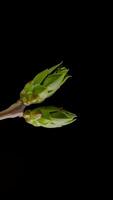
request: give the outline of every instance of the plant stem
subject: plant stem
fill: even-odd
[[[9,118],[22,117],[23,116],[23,112],[25,108],[25,106],[19,99],[17,102],[12,105],[8,108],[0,112],[0,120],[6,119]]]

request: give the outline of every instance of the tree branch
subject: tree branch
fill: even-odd
[[[23,112],[25,108],[25,105],[21,102],[23,101],[18,100],[17,102],[12,105],[8,108],[0,112],[0,120],[6,119],[9,118],[22,117],[23,116]]]

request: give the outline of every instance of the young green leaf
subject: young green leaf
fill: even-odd
[[[39,127],[39,126],[47,128],[52,128],[61,127],[65,125],[69,124],[75,121],[77,117],[76,115],[63,109],[52,106],[46,106],[48,107],[43,106],[45,107],[40,107],[33,110],[29,110],[25,111],[23,117],[25,118],[26,122],[32,124],[34,126]]]
[[[62,63],[59,64],[43,71],[36,75],[36,76],[33,80],[26,84],[23,90],[21,91],[20,96],[21,101],[26,105],[34,104],[43,102],[45,99],[53,95],[64,83],[70,76],[69,77],[68,72],[69,71],[67,68],[62,66]]]

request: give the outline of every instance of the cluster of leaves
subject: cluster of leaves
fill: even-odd
[[[25,106],[28,106],[32,104],[38,104],[42,102],[47,98],[53,95],[65,82],[70,76],[68,73],[69,70],[61,63],[57,65],[43,71],[39,73],[35,76],[33,80],[26,84],[24,88],[21,92],[20,95],[20,99]],[[39,107],[35,109],[31,110],[26,110],[24,113],[23,117],[25,118],[26,122],[31,124],[35,126],[40,126],[48,128],[54,128],[63,126],[71,123],[75,121],[76,119],[76,115],[67,111],[63,109],[52,106],[46,106],[48,107],[43,106],[45,107]]]

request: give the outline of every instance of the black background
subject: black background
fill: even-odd
[[[43,16],[35,11],[33,16],[24,16],[24,18],[20,20],[20,13],[14,20],[14,16],[10,16],[10,18],[3,19],[3,24],[1,29],[0,48],[0,110],[3,110],[19,99],[19,94],[25,84],[33,78],[37,73],[58,63],[63,60],[65,65],[70,69],[70,73],[72,76],[60,89],[55,95],[45,101],[42,105],[54,105],[63,107],[72,112],[77,114],[78,118],[76,122],[70,125],[56,129],[52,129],[36,128],[24,122],[24,119],[11,119],[0,121],[0,161],[2,168],[0,174],[2,175],[1,184],[1,188],[5,190],[6,188],[15,190],[21,187],[26,188],[26,183],[31,186],[35,181],[40,188],[46,185],[50,184],[49,186],[51,187],[58,182],[58,187],[69,186],[71,183],[73,187],[80,184],[81,175],[84,158],[84,153],[83,136],[80,129],[80,75],[82,59],[82,32],[81,27],[80,12],[75,12],[74,7],[67,7],[67,8],[55,10],[55,9],[48,12]]]

